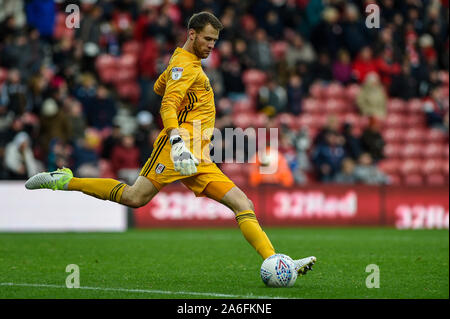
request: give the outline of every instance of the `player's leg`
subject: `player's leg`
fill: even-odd
[[[249,200],[243,191],[231,183],[221,182],[212,182],[207,185],[203,193],[208,197],[220,202],[230,208],[236,214],[236,219],[243,234],[247,240],[255,249],[259,253],[264,260],[276,253],[270,241],[265,232],[261,229],[254,212],[254,206],[251,200]],[[316,262],[316,257],[311,256],[305,258],[294,260],[297,272],[301,275],[306,274]],[[230,184],[234,186],[232,188]]]
[[[243,235],[246,239],[254,248],[263,259],[265,259],[275,254],[274,248],[266,234],[260,226],[254,211],[254,206],[251,200],[249,200],[245,193],[232,183],[218,182],[210,182],[205,189],[204,194],[208,197],[216,200],[230,208],[236,214],[236,220]],[[224,194],[223,194],[226,189],[230,189]]]
[[[133,186],[129,186],[119,181],[113,179],[99,178],[78,178],[74,177],[70,169],[65,168],[52,172],[47,172],[36,174],[27,181],[25,185],[27,189],[45,189],[75,191],[79,191],[91,196],[104,200],[108,200],[122,204],[133,208],[142,206],[148,203],[158,192],[158,190],[149,179],[140,175]]]

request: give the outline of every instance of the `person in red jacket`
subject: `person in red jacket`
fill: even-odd
[[[121,138],[121,143],[115,146],[114,147],[111,154],[111,160],[112,168],[114,172],[119,178],[124,180],[133,182],[138,177],[140,164],[139,159],[140,154],[139,150],[135,145],[135,141],[133,135],[126,135]]]
[[[352,67],[353,76],[359,83],[363,83],[367,75],[372,72],[377,72],[375,61],[373,57],[372,49],[368,46],[364,46],[361,50],[358,56],[355,60]]]

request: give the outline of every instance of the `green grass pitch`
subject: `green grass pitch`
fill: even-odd
[[[245,240],[237,229],[191,229],[133,230],[123,233],[38,233],[32,234],[0,233],[0,298],[168,298],[172,299],[211,298],[331,298],[449,298],[449,230],[398,230],[382,228],[265,228],[278,252],[297,258],[314,255],[319,259],[313,271],[298,279],[293,288],[266,288],[260,279],[259,270],[262,260]],[[65,272],[68,264],[79,265],[81,289],[69,289],[65,287],[66,277],[71,274]],[[380,288],[367,289],[366,284],[368,264],[376,264],[379,268]]]

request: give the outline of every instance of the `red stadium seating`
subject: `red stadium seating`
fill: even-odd
[[[323,103],[316,99],[312,98],[307,98],[302,101],[302,109],[304,113],[309,113],[307,114],[316,113],[324,112]]]
[[[422,144],[418,144],[410,143],[412,144],[407,144],[403,145],[400,151],[401,156],[405,159],[414,158],[418,158],[423,156],[423,150],[424,148]]]
[[[439,160],[432,159],[428,159],[424,161],[422,166],[421,167],[422,172],[426,175],[437,174],[441,173],[442,175],[443,169],[443,162]]]
[[[325,96],[325,87],[320,82],[316,82],[310,86],[309,92],[312,97],[319,100],[324,98]]]
[[[398,128],[406,126],[405,119],[405,118],[401,113],[397,113],[397,112],[388,115],[383,123],[386,128]]]
[[[351,84],[346,87],[345,92],[346,97],[350,102],[354,104],[357,96],[360,90],[360,86],[357,84]]]
[[[387,129],[383,131],[383,136],[387,144],[388,143],[398,143],[403,141],[404,137],[404,130],[400,129]]]
[[[387,103],[387,108],[388,114],[393,113],[400,113],[405,112],[405,103],[403,100],[395,98],[391,98],[393,99],[389,99]]]
[[[382,161],[381,161],[379,165],[380,170],[389,175],[399,173],[401,164],[402,163],[400,160],[394,159],[386,159]]]
[[[400,169],[401,173],[405,176],[416,174],[419,174],[421,170],[422,164],[423,163],[419,160],[409,159],[404,159],[400,165]]]
[[[430,129],[425,132],[425,137],[428,143],[434,143],[432,142],[442,143],[446,142],[447,139],[448,141],[448,136],[445,135],[441,130],[437,129]]]
[[[418,128],[419,127],[424,128],[426,125],[425,119],[423,114],[411,114],[411,115],[404,117],[402,120],[405,126],[410,127],[414,127]],[[387,116],[390,117],[391,117],[391,115]]]
[[[431,144],[426,144],[423,149],[423,154],[425,158],[443,158],[445,154],[444,153],[444,147],[442,144],[438,143],[429,143]]]
[[[422,105],[423,105],[422,101],[420,99],[416,98],[417,99],[412,99],[407,102],[406,107],[408,113],[411,114],[423,114],[423,109]]]
[[[409,174],[404,176],[403,183],[408,186],[420,186],[425,184],[424,177],[420,174],[413,174],[409,175]]]
[[[325,98],[330,99],[334,99],[338,100],[340,99],[344,99],[346,95],[344,87],[339,83],[335,82],[333,82],[323,88],[323,91]]]
[[[426,181],[428,185],[438,186],[442,186],[447,184],[448,183],[448,179],[446,182],[446,179],[444,175],[440,174],[434,174],[426,176]]]
[[[408,143],[415,143],[425,141],[426,137],[426,130],[419,128],[410,128],[404,131],[404,141]]]
[[[404,144],[400,144],[388,143],[390,144],[386,144],[384,148],[384,154],[387,158],[391,159],[395,158],[399,158],[402,154],[402,145]]]
[[[243,80],[244,84],[248,85],[252,85],[261,86],[265,84],[266,80],[267,77],[265,72],[259,70],[253,69],[252,69],[245,71],[243,74]]]

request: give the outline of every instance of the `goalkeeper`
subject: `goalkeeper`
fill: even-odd
[[[25,183],[26,189],[39,189],[44,188],[56,190],[81,191],[85,194],[101,199],[113,201],[134,208],[144,206],[165,186],[175,181],[179,180],[197,196],[207,196],[227,206],[235,213],[237,223],[244,236],[264,260],[276,253],[266,234],[261,228],[255,215],[253,203],[246,196],[209,158],[209,146],[215,122],[215,112],[214,95],[208,78],[202,69],[201,60],[208,57],[215,45],[223,26],[215,16],[205,11],[192,16],[188,24],[188,37],[183,48],[177,48],[171,58],[168,67],[159,77],[154,86],[154,91],[162,97],[160,112],[164,126],[154,144],[153,152],[141,171],[134,185],[130,186],[112,179],[90,178],[74,178],[70,169],[64,168],[53,172],[36,174]],[[297,271],[301,274],[306,273],[315,262],[315,256],[295,260]]]

